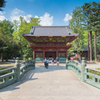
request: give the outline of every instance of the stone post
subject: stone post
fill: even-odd
[[[20,81],[20,67],[19,58],[17,57],[15,62],[16,72],[16,80],[17,82]]]
[[[33,58],[34,70],[35,68],[35,58]]]
[[[28,60],[29,63],[28,63],[30,67],[30,62],[31,64],[30,59],[29,57]]]
[[[85,64],[86,66],[85,61],[85,57],[82,57],[82,61],[81,68],[81,81],[84,82],[85,82],[85,73],[84,75],[85,69]]]
[[[67,61],[68,63],[68,58],[66,58],[66,69],[68,69],[68,64]]]

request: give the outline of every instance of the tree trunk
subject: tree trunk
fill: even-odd
[[[92,31],[90,31],[90,61],[92,61]]]
[[[95,57],[95,61],[97,61],[97,55],[96,44],[96,37],[97,31],[95,31],[94,40],[94,49]]]
[[[88,32],[88,60],[90,60],[89,57],[90,59],[89,54],[89,50],[90,52],[89,47],[89,30]]]
[[[8,60],[8,53],[6,56],[6,63]]]
[[[2,63],[3,61],[3,51],[1,55]]]

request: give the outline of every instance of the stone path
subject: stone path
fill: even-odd
[[[11,85],[5,88],[0,90],[0,100],[100,100],[100,89],[98,89],[85,83],[82,83],[75,73],[70,70],[67,70],[59,66],[49,66],[49,69],[46,69],[42,66],[37,69],[28,71],[21,80],[21,81]]]
[[[87,63],[87,66],[86,67],[94,69],[99,68],[100,68],[100,63]]]

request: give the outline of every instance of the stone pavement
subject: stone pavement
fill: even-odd
[[[100,68],[100,63],[87,63],[87,66],[86,67],[94,69],[99,68]]]
[[[94,87],[88,84],[81,82],[79,78],[77,76],[73,71],[64,69],[63,67],[57,66],[49,66],[49,69],[45,69],[44,66],[42,66],[38,68],[37,69],[28,71],[23,77],[20,81],[7,87],[0,90],[0,100],[100,100],[100,89]]]

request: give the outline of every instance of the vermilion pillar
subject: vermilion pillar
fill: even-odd
[[[58,57],[58,50],[56,50],[56,57]]]
[[[43,61],[45,58],[45,50],[43,50]]]
[[[35,50],[33,50],[33,58],[35,58]]]
[[[66,58],[68,58],[68,50],[66,50]]]

